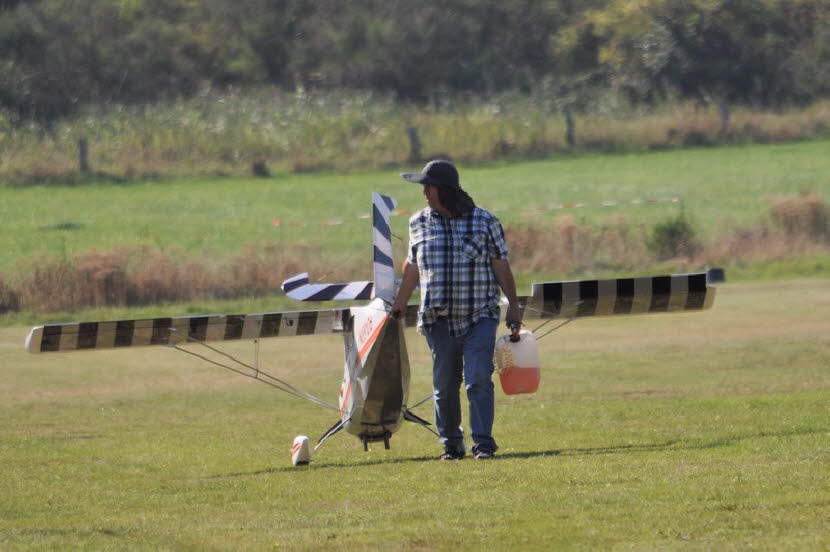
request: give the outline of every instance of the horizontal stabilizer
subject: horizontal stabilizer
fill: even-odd
[[[88,322],[46,325],[33,328],[26,339],[26,349],[31,353],[58,352],[158,345],[184,344],[190,341],[224,341],[319,334],[342,333],[348,322],[349,309],[334,309],[330,310],[280,312],[240,315],[220,315],[99,322]]]
[[[285,280],[281,287],[288,297],[297,300],[308,301],[353,300],[372,299],[373,282],[365,281],[332,284],[328,283],[309,283],[308,273],[302,273]]]
[[[599,280],[533,283],[531,297],[519,298],[524,307],[524,318],[571,318],[591,316],[707,310],[712,306],[716,290],[707,277],[706,271],[699,273]]]

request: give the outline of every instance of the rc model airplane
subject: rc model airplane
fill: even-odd
[[[408,305],[405,315],[398,320],[390,315],[396,291],[390,223],[396,201],[386,196],[373,192],[373,262],[374,280],[338,284],[310,283],[308,274],[301,274],[284,281],[282,288],[289,297],[303,301],[369,300],[368,304],[338,309],[235,315],[218,315],[42,325],[32,329],[24,342],[27,351],[34,354],[161,345],[167,346],[254,379],[339,413],[340,419],[322,435],[312,451],[305,436],[295,438],[292,450],[292,462],[296,465],[309,463],[313,452],[328,438],[343,429],[359,438],[367,450],[369,443],[381,441],[388,450],[391,435],[407,420],[429,428],[430,424],[411,410],[430,399],[432,395],[409,407],[410,370],[403,328],[417,325],[418,304]],[[566,321],[589,316],[698,311],[710,308],[713,303],[716,289],[712,284],[714,271],[696,273],[632,278],[534,283],[530,295],[518,298],[526,320],[559,318]],[[260,369],[258,358],[259,339],[332,333],[343,334],[345,359],[344,372],[337,405],[330,404]],[[253,339],[256,355],[253,365],[243,362],[207,343]],[[233,362],[217,361],[194,352],[190,344],[207,348]]]

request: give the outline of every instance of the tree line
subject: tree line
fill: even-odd
[[[54,120],[89,104],[135,104],[194,95],[207,88],[274,85],[287,89],[329,89],[375,91],[413,102],[435,102],[448,95],[467,94],[486,96],[509,91],[546,94],[557,107],[587,109],[598,94],[611,92],[633,105],[649,105],[673,98],[774,107],[806,103],[830,95],[830,0],[396,0],[0,0],[0,108],[10,120]]]

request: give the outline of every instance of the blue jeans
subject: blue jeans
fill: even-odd
[[[494,347],[498,320],[485,318],[478,321],[463,337],[450,336],[447,320],[440,318],[427,333],[426,337],[433,356],[433,380],[435,396],[435,418],[440,440],[448,451],[463,452],[465,447],[461,419],[460,388],[463,376],[470,410],[470,427],[474,443],[473,452],[484,451],[495,452],[498,448],[491,434],[494,420],[494,386],[492,380]]]

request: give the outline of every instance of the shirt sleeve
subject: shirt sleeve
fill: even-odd
[[[496,217],[493,217],[488,225],[488,248],[491,258],[506,259],[508,258],[508,249],[503,229],[501,223]]]
[[[413,228],[414,226],[412,220],[410,220],[409,229],[409,241],[407,257],[407,261],[411,264],[417,266],[416,248],[413,242]]]

